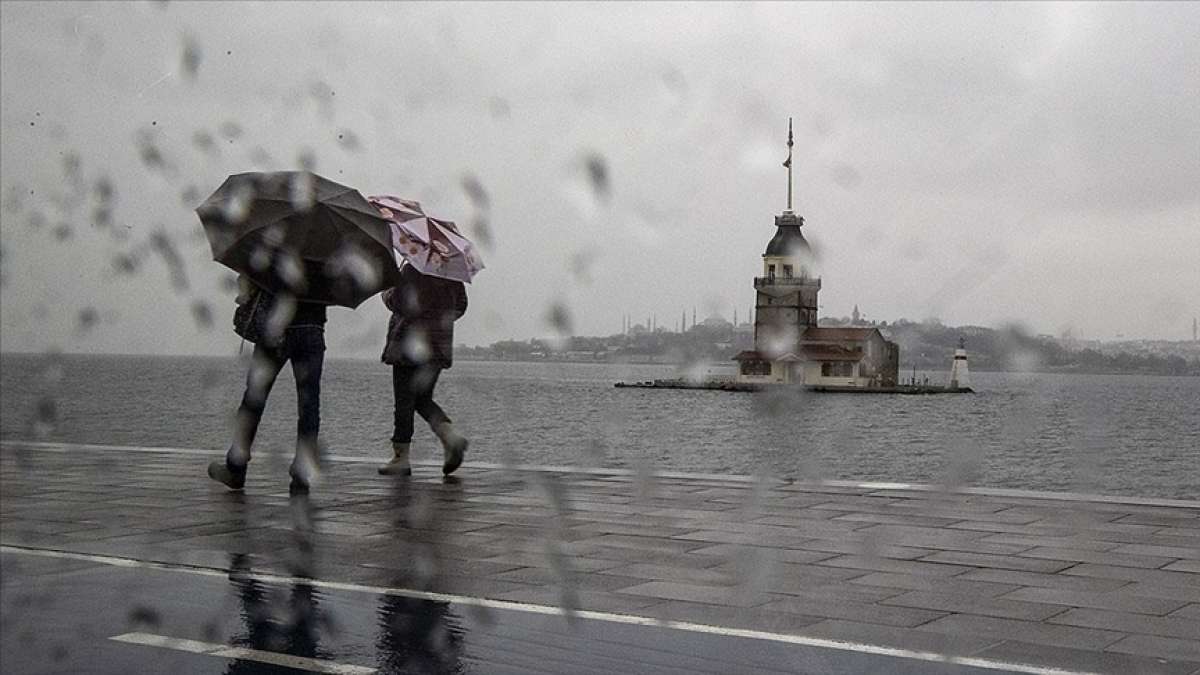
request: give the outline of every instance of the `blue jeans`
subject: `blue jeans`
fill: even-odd
[[[325,346],[323,325],[298,325],[287,327],[282,343],[278,347],[255,346],[245,392],[238,410],[234,444],[248,462],[251,448],[272,387],[279,373],[290,359],[296,384],[298,402],[297,449],[305,445],[316,450],[320,423],[320,380],[322,375]],[[230,458],[235,457],[231,448]]]

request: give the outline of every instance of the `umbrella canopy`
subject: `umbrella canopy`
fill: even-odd
[[[197,210],[211,247],[213,258],[273,293],[286,293],[302,301],[352,307],[397,281],[390,225],[358,191],[309,172],[294,172],[247,173],[231,175]]]
[[[369,201],[390,224],[392,245],[397,266],[407,262],[423,274],[469,283],[476,274],[485,267],[473,243],[464,236],[453,222],[434,218],[426,214],[418,202],[388,195],[368,196]]]

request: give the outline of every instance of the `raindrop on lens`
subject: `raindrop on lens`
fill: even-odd
[[[212,328],[214,322],[212,309],[208,303],[202,300],[196,300],[191,307],[193,318],[197,326],[204,330],[208,330]]]
[[[313,176],[309,171],[305,170],[292,175],[289,186],[289,196],[293,208],[302,213],[312,208],[315,200],[315,182]]]

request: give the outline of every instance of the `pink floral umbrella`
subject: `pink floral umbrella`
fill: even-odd
[[[426,214],[418,202],[389,195],[368,196],[369,201],[389,223],[392,237],[392,244],[397,265],[410,264],[423,274],[470,283],[472,278],[485,267],[474,244],[461,233],[453,222],[434,218]]]

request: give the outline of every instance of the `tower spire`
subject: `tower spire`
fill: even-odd
[[[783,162],[783,166],[787,168],[788,172],[787,206],[786,211],[792,213],[793,190],[792,183],[792,153],[793,143],[792,118],[789,116],[789,127],[787,144],[788,150],[788,158]]]

